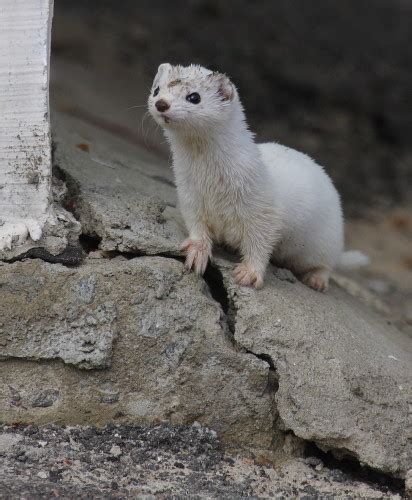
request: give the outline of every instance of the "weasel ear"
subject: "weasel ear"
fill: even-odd
[[[154,79],[153,86],[155,86],[159,81],[162,76],[166,74],[171,70],[172,66],[168,63],[163,63],[159,65],[157,73]]]
[[[218,88],[218,93],[223,101],[234,101],[237,96],[237,91],[235,86],[225,74],[217,73],[213,73],[209,77],[216,81]]]
[[[163,63],[159,65],[158,70],[158,74],[162,74],[168,72],[172,68],[171,64],[167,63]]]

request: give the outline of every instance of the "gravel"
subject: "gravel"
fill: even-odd
[[[0,498],[83,498],[124,498],[145,496],[207,498],[260,498],[264,497],[287,498],[352,498],[357,497],[380,498],[401,498],[399,490],[391,490],[389,485],[360,481],[343,470],[318,466],[323,463],[319,458],[311,457],[291,460],[274,465],[270,463],[258,463],[252,459],[228,454],[222,447],[215,432],[197,424],[173,427],[168,424],[161,423],[151,426],[140,426],[110,425],[104,428],[84,427],[59,427],[55,425],[40,427],[28,426],[0,427]]]

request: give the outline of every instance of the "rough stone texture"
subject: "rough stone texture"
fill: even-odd
[[[264,461],[255,461],[226,453],[215,432],[195,423],[190,426],[170,426],[164,422],[153,426],[110,425],[104,428],[87,427],[63,428],[57,425],[35,426],[0,427],[0,499],[22,498],[26,499],[49,498],[111,498],[228,498],[232,499],[251,498],[330,498],[349,499],[358,498],[400,500],[403,487],[398,482],[364,471],[358,474],[329,464],[314,456],[278,463],[276,468]]]
[[[101,239],[99,246],[100,250],[155,254],[175,253],[184,237],[183,227],[176,209],[176,196],[172,173],[166,162],[160,160],[142,148],[127,142],[75,118],[62,117],[56,114],[53,134],[55,145],[54,162],[57,172],[66,182],[69,188],[66,204],[82,224],[84,234]]]
[[[159,257],[142,257],[129,260],[119,257],[111,260],[89,260],[79,268],[68,268],[35,260],[0,266],[0,321],[2,333],[0,351],[3,359],[0,363],[0,422],[55,422],[67,424],[90,423],[100,424],[115,421],[144,422],[165,419],[173,423],[200,422],[217,431],[224,442],[230,446],[266,451],[282,443],[282,433],[275,427],[276,413],[267,363],[248,353],[238,351],[230,340],[220,305],[213,300],[204,281],[184,271],[183,265],[175,259]],[[99,368],[110,365],[109,370],[83,369],[78,368]],[[69,366],[53,358],[58,358],[75,366]]]
[[[377,469],[403,476],[411,464],[412,450],[409,438],[408,413],[412,392],[412,352],[410,338],[389,326],[383,318],[376,316],[340,289],[334,287],[324,296],[298,283],[269,271],[264,289],[258,292],[234,285],[230,272],[233,266],[226,261],[218,260],[231,301],[229,311],[235,341],[249,351],[271,361],[276,371],[279,386],[276,396],[276,405],[284,429],[291,429],[298,437],[314,442],[323,449],[352,454],[362,462]]]
[[[82,368],[101,368],[110,366],[113,342],[116,337],[116,330],[114,324],[116,317],[116,307],[112,300],[105,296],[95,301],[97,278],[93,271],[83,267],[81,272],[68,270],[59,266],[41,266],[37,261],[29,261],[24,264],[0,267],[1,312],[0,327],[0,358],[4,359],[12,357],[36,360],[59,359]],[[46,406],[39,403],[32,406]]]
[[[175,423],[198,421],[215,429],[228,446],[268,451],[279,448],[283,442],[282,431],[291,430],[295,435],[341,455],[352,454],[371,467],[402,477],[410,466],[407,422],[411,375],[409,339],[387,325],[339,289],[333,287],[328,295],[320,295],[292,280],[286,272],[269,273],[265,289],[257,291],[235,287],[229,275],[231,263],[218,258],[230,299],[227,319],[203,280],[185,272],[181,263],[174,259],[159,257],[140,257],[129,260],[118,257],[112,260],[90,259],[79,268],[72,269],[35,260],[4,265],[0,269],[1,354],[0,371],[0,420],[6,422],[106,423],[114,420],[140,422],[166,419]],[[78,367],[74,368],[50,358],[59,358]],[[109,370],[81,370],[109,365]],[[220,285],[215,280],[211,285],[215,295]],[[44,360],[40,364],[17,358]]]
[[[21,435],[9,433],[1,433],[0,436],[0,453],[3,453],[2,454],[11,450],[21,441],[22,437]]]

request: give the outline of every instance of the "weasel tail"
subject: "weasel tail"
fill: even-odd
[[[345,251],[341,256],[341,258],[337,265],[337,268],[343,270],[356,269],[370,265],[370,260],[368,256],[359,251],[355,250]]]

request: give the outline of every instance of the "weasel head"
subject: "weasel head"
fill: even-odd
[[[148,99],[148,108],[155,121],[165,129],[182,133],[193,134],[201,133],[214,128],[227,121],[234,106],[240,106],[237,90],[233,84],[226,75],[214,72],[197,65],[191,65],[187,67],[170,65],[166,63],[159,66],[158,71],[154,79],[150,95]]]

